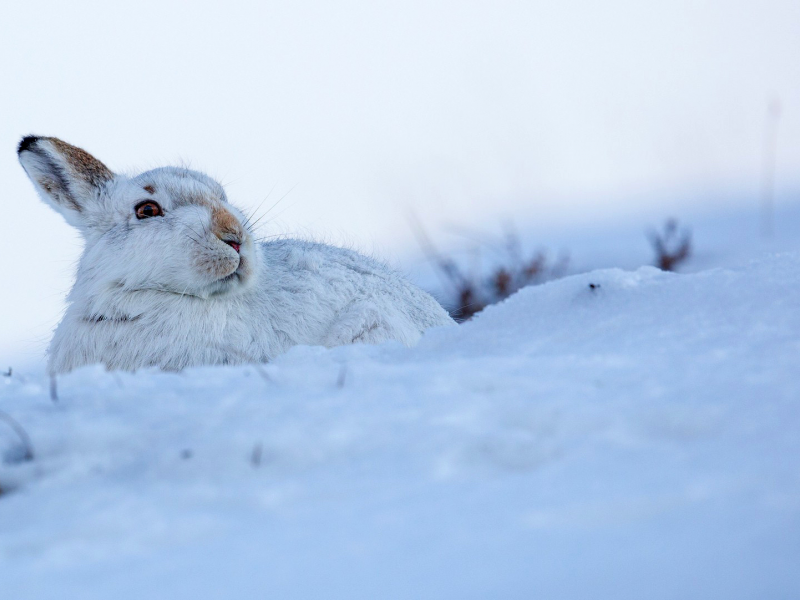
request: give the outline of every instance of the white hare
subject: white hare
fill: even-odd
[[[296,344],[332,346],[362,342],[373,343],[394,339],[411,346],[427,328],[455,323],[433,298],[381,263],[352,251],[305,241],[286,239],[257,245],[242,213],[228,203],[223,186],[204,174],[184,168],[164,167],[131,177],[115,174],[87,152],[55,138],[28,136],[18,146],[19,159],[40,196],[83,234],[85,245],[65,315],[55,331],[49,350],[49,371],[54,374],[100,362],[108,368],[130,370],[151,366],[175,371],[188,366],[268,361]]]

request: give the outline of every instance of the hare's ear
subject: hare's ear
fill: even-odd
[[[22,139],[17,149],[20,162],[43,200],[62,214],[69,223],[81,229],[87,227],[86,211],[90,204],[98,198],[98,193],[102,187],[114,178],[114,174],[102,163],[83,150],[52,137],[29,136]]]

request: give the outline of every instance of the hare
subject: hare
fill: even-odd
[[[27,136],[18,144],[18,158],[41,198],[81,232],[85,242],[74,285],[67,298],[68,307],[49,345],[48,367],[51,374],[63,373],[84,365],[102,363],[109,369],[133,370],[152,366],[175,371],[191,366],[267,362],[296,344],[332,346],[393,340],[412,346],[429,327],[454,325],[454,321],[432,297],[383,264],[350,250],[291,238],[257,244],[247,217],[229,203],[222,185],[206,175],[186,168],[162,167],[132,177],[116,174],[84,150],[52,137]]]

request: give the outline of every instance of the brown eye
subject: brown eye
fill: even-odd
[[[163,211],[158,203],[151,201],[145,201],[135,205],[135,212],[138,219],[141,219],[158,216],[163,216]]]

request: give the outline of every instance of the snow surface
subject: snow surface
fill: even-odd
[[[6,598],[305,598],[348,599],[787,598],[800,596],[800,310],[800,253],[784,253],[738,268],[677,275],[652,269],[595,271],[526,289],[458,328],[433,330],[412,350],[393,344],[325,349],[300,346],[268,365],[129,374],[86,368],[58,380],[58,402],[49,400],[49,382],[37,373],[0,377],[0,409],[21,424],[33,440],[34,460],[25,461],[17,434],[0,421],[0,487],[0,589]]]

